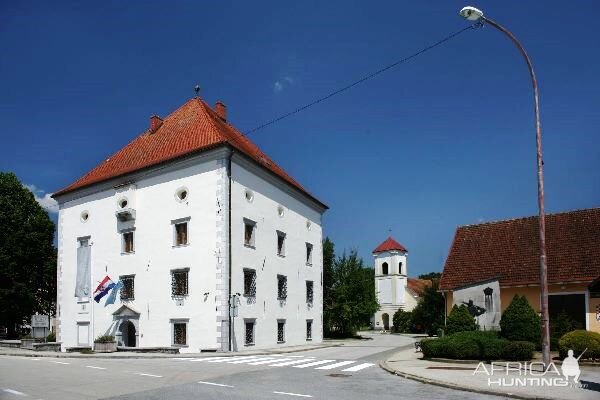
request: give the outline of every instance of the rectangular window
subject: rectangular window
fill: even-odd
[[[306,301],[308,304],[312,304],[313,303],[314,293],[313,289],[314,287],[313,281],[306,281]]]
[[[187,346],[187,322],[173,322],[173,345],[178,346]]]
[[[188,223],[186,222],[182,222],[180,223],[176,223],[174,224],[175,234],[175,246],[184,246],[188,244]]]
[[[122,252],[125,253],[134,253],[134,233],[133,231],[130,231],[122,233]]]
[[[254,345],[254,336],[255,320],[245,320],[245,345]]]
[[[312,340],[312,326],[313,320],[311,319],[307,320],[306,321],[306,340],[308,341]]]
[[[285,242],[286,234],[280,231],[277,231],[277,255],[283,257],[285,256]]]
[[[308,265],[312,265],[312,255],[313,245],[309,243],[306,243],[306,264]]]
[[[171,271],[172,287],[172,296],[188,296],[188,276],[189,270],[185,269],[183,270],[175,270]]]
[[[251,297],[256,297],[256,270],[252,269],[244,269],[244,296]]]
[[[248,247],[255,248],[255,241],[256,223],[253,221],[246,219],[244,219],[244,245]]]
[[[120,291],[120,297],[121,301],[129,301],[134,300],[134,279],[135,275],[129,275],[125,276],[120,276],[119,279],[124,284]]]
[[[278,320],[277,323],[277,342],[280,343],[285,343],[285,320]]]
[[[278,285],[277,299],[280,300],[286,300],[287,298],[287,277],[282,275],[277,275]]]

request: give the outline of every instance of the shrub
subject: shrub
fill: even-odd
[[[524,341],[508,341],[505,345],[503,353],[503,359],[510,361],[527,361],[532,359],[536,346],[535,344],[530,342]]]
[[[438,339],[425,339],[421,341],[421,347],[424,357],[431,358],[448,358],[445,349],[448,343],[442,338]]]
[[[56,337],[55,332],[51,332],[47,335],[46,340],[48,342],[56,342]]]
[[[559,350],[559,340],[562,336],[571,331],[575,329],[574,322],[564,310],[557,315],[555,319],[550,320],[550,344],[552,350]]]
[[[395,332],[404,333],[408,333],[413,331],[412,326],[412,320],[411,316],[412,316],[411,312],[407,312],[402,310],[399,310],[394,313],[393,320],[393,327]]]
[[[501,334],[504,337],[512,341],[526,341],[531,342],[537,345],[541,342],[541,323],[540,318],[535,310],[530,305],[525,297],[516,294],[502,315],[500,320]]]
[[[477,329],[477,325],[473,317],[470,313],[465,305],[459,305],[461,306],[454,305],[450,313],[447,318],[446,325],[446,334],[450,335],[458,332],[473,331]]]
[[[587,347],[587,351],[580,357],[583,359],[600,359],[600,333],[581,330],[576,330],[563,335],[559,340],[559,353],[561,358],[565,358],[569,349],[573,350],[574,354],[574,357],[578,358]]]
[[[110,343],[115,341],[115,337],[111,335],[104,335],[97,337],[94,342],[97,343]]]
[[[498,333],[494,331],[465,331],[446,336],[438,339],[429,339],[423,340],[421,345],[424,356],[428,358],[444,358],[474,360],[494,360],[502,358],[503,350],[508,342],[506,339],[502,339],[498,337]]]

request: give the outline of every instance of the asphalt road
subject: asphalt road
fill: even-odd
[[[372,399],[499,399],[495,396],[486,396],[423,384],[392,375],[378,367],[377,361],[385,358],[400,346],[410,344],[410,339],[392,335],[373,335],[373,340],[357,341],[342,346],[273,356],[251,356],[187,359],[124,359],[0,357],[0,399],[80,400],[85,399],[245,399],[276,399],[280,400],[305,398],[357,400]]]

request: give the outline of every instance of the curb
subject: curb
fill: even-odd
[[[127,352],[134,355],[118,355],[119,352],[111,353],[116,355],[99,355],[108,353],[88,354],[61,352],[44,352],[44,353],[32,351],[21,353],[4,352],[0,351],[0,356],[32,357],[33,358],[85,358],[108,359],[158,359],[181,358],[201,358],[218,356],[225,357],[236,357],[242,355],[246,355],[250,356],[257,355],[284,354],[315,350],[317,349],[342,346],[342,344],[324,344],[309,348],[297,349],[287,349],[283,348],[278,350],[268,349],[263,351],[253,352],[229,352],[225,353],[213,352],[199,353],[203,355],[189,353],[177,354],[160,354],[148,355],[149,353],[141,353]],[[141,354],[147,354],[142,356]]]
[[[482,389],[454,384],[442,381],[435,380],[400,371],[390,367],[387,361],[382,360],[379,363],[380,368],[394,375],[409,379],[423,383],[447,388],[475,393],[504,397],[527,400],[558,400],[555,398],[545,397],[499,392],[490,390]]]

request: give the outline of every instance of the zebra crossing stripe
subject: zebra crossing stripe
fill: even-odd
[[[369,367],[375,365],[371,363],[362,363],[364,364],[359,364],[349,368],[342,370],[342,372],[355,372]]]
[[[295,368],[305,368],[334,362],[337,360],[322,360],[320,361],[311,362],[307,364],[298,365],[292,366]]]
[[[264,357],[260,358],[252,357],[246,357],[245,359],[229,362],[227,363],[234,364],[239,364],[259,361],[268,360],[271,362],[274,362],[279,360],[272,357]]]
[[[239,360],[251,359],[258,358],[255,356],[238,356],[236,357],[221,357],[218,359],[208,361],[209,363],[224,362],[229,362]]]
[[[279,358],[275,359],[271,359],[264,361],[252,362],[247,365],[258,365],[267,364],[275,362],[282,362],[292,360],[289,358]]]
[[[187,359],[191,362],[202,362],[206,361],[215,360],[223,358],[224,357],[207,357],[205,358],[199,358]]]
[[[314,369],[321,370],[327,370],[332,369],[346,365],[351,364],[356,362],[354,361],[345,361],[341,362],[333,364],[320,367]]]
[[[305,363],[311,360],[303,359],[297,359],[291,361],[275,363],[276,364],[270,364],[270,366],[277,367],[287,366],[297,364]]]

